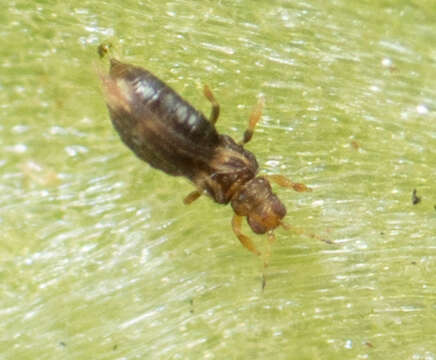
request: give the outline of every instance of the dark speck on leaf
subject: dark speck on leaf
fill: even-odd
[[[417,190],[415,189],[413,189],[412,196],[412,204],[415,205],[416,205],[421,202],[421,197],[417,196]]]

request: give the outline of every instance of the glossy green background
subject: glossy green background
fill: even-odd
[[[159,1],[92,2],[8,1],[0,15],[0,359],[436,359],[436,84],[436,6],[434,1],[245,1]],[[259,93],[266,97],[264,116],[248,149],[256,154],[264,172],[282,174],[313,187],[313,193],[296,193],[286,189],[274,188],[288,208],[287,222],[331,239],[335,246],[278,229],[264,292],[261,288],[262,262],[240,246],[230,229],[231,208],[219,206],[205,197],[186,208],[181,201],[193,188],[185,179],[172,178],[138,161],[117,138],[105,108],[97,73],[102,67],[95,50],[101,41],[112,41],[119,58],[152,70],[207,114],[210,107],[201,90],[204,83],[209,84],[223,108],[217,129],[240,139]],[[413,207],[410,195],[415,187],[423,201]],[[261,249],[266,239],[253,236]]]

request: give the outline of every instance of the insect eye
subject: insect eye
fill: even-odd
[[[250,216],[250,214],[247,218],[247,221],[250,227],[253,231],[254,232],[258,234],[263,234],[268,231],[267,227],[262,223],[260,218],[256,216]]]

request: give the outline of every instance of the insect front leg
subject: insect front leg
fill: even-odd
[[[280,186],[293,189],[294,190],[298,192],[310,192],[313,190],[312,189],[301,183],[295,183],[288,179],[282,175],[276,174],[278,175],[268,175],[262,176],[265,178],[270,181],[275,183]]]
[[[241,233],[241,228],[243,217],[235,214],[232,219],[232,227],[235,234],[243,246],[256,255],[261,255],[261,253],[260,253],[252,242],[250,238],[245,235]]]
[[[261,118],[262,113],[265,101],[263,97],[260,97],[250,116],[249,122],[249,126],[248,127],[244,133],[243,139],[241,142],[242,146],[243,145],[249,142],[253,136],[254,130],[257,124]]]
[[[203,91],[206,98],[211,102],[212,106],[211,114],[209,119],[212,124],[216,123],[218,119],[220,111],[220,106],[216,100],[210,89],[207,85],[205,85]]]

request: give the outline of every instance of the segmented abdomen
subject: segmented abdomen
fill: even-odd
[[[103,79],[107,102],[114,125],[123,140],[135,153],[139,157],[155,167],[173,175],[182,175],[192,178],[195,171],[207,164],[219,142],[219,137],[213,125],[207,120],[203,114],[195,109],[168,86],[152,74],[144,69],[119,62],[113,58],[109,76]]]

